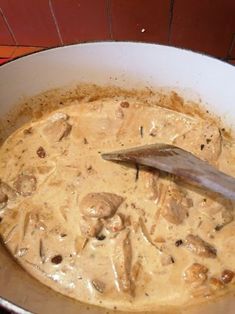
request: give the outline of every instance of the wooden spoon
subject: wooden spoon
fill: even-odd
[[[221,194],[227,198],[235,200],[235,178],[228,175],[218,170],[207,162],[200,159],[191,153],[173,145],[161,144],[154,144],[152,145],[147,145],[114,152],[102,154],[102,158],[106,160],[128,162],[152,167],[181,177],[190,182],[206,188],[210,190]]]

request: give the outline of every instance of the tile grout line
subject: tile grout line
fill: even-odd
[[[113,0],[106,0],[106,12],[108,20],[109,32],[110,39],[114,40],[113,39],[113,34],[112,23],[111,8],[111,1]]]
[[[235,33],[232,34],[232,39],[229,46],[226,57],[226,60],[233,59],[231,56],[232,49],[235,47]]]
[[[55,25],[56,29],[61,45],[64,45],[63,39],[61,34],[57,19],[53,8],[52,0],[48,0],[49,6],[50,11]]]
[[[10,46],[15,48],[12,52],[10,56],[8,57],[11,58],[13,56],[16,51],[18,47],[18,43],[13,31],[3,11],[1,7],[0,8],[0,13],[2,16],[4,21],[11,36],[15,44],[13,47],[13,45],[9,45],[10,48]],[[4,46],[3,44],[2,46]]]
[[[170,0],[170,15],[169,19],[168,32],[168,44],[170,44],[171,36],[172,25],[174,12],[174,0]]]

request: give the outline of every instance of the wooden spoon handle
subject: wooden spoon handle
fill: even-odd
[[[218,170],[207,162],[200,159],[191,153],[173,145],[159,144],[153,144],[119,151],[102,155],[103,159],[110,160],[131,162],[156,168],[179,176],[192,183],[199,185],[215,192],[219,193],[228,198],[235,200],[235,178],[228,175]]]

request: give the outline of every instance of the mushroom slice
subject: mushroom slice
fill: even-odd
[[[116,232],[120,231],[125,228],[123,220],[124,220],[121,214],[115,214],[114,216],[110,218],[105,221],[105,227],[108,231],[112,232]]]
[[[23,196],[29,196],[36,190],[37,186],[37,181],[34,175],[19,175],[17,179],[14,183],[14,186],[17,192]]]
[[[103,227],[103,223],[100,220],[82,216],[79,221],[81,234],[86,238],[87,237],[95,237],[99,234]]]
[[[113,239],[114,243],[114,245],[112,253],[112,260],[115,277],[115,282],[118,289],[118,290],[132,295],[133,293],[133,287],[131,279],[131,272],[132,254],[132,250],[130,238],[130,234],[129,230],[125,229],[126,230],[121,231],[115,239]]]
[[[190,251],[199,256],[203,257],[214,258],[217,256],[217,252],[215,248],[210,244],[205,241],[198,236],[197,236],[190,234],[186,237],[186,246]]]
[[[118,208],[120,206],[124,199],[120,196],[116,194],[103,192],[101,193],[90,193],[85,196],[82,200],[80,204],[80,210],[83,215],[87,217],[96,218],[105,218],[113,216]]]
[[[45,137],[50,141],[48,142],[58,142],[62,140],[64,138],[68,136],[72,128],[72,126],[67,122],[68,116],[62,113],[57,113],[50,118],[47,124],[43,129],[43,133]]]

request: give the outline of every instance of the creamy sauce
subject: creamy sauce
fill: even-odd
[[[235,258],[234,253],[235,234],[234,203],[212,193],[188,185],[177,178],[143,167],[137,168],[105,161],[101,157],[101,153],[145,144],[160,143],[174,144],[191,152],[229,174],[235,176],[235,148],[234,139],[224,139],[216,122],[158,106],[152,106],[129,97],[122,101],[114,98],[94,100],[90,102],[74,100],[68,105],[20,128],[5,141],[0,150],[0,218],[0,234],[11,253],[28,272],[48,286],[66,295],[87,303],[130,311],[155,310],[165,306],[178,306],[200,302],[204,297],[211,298],[227,292],[234,287]]]

